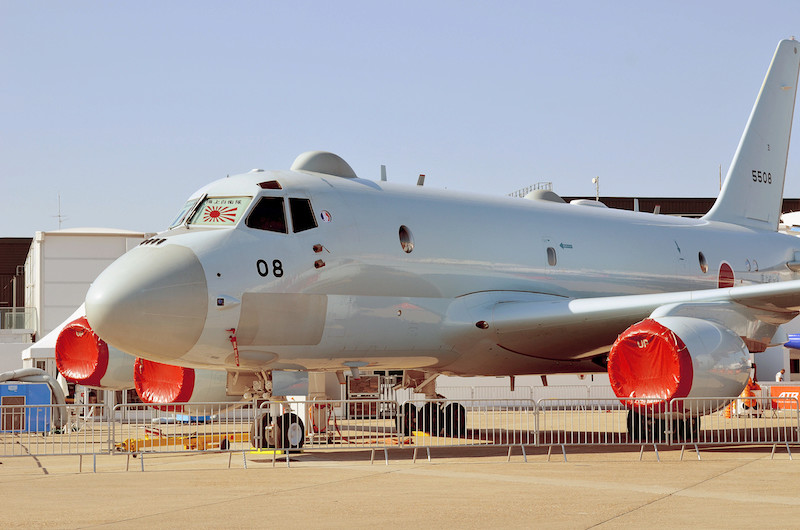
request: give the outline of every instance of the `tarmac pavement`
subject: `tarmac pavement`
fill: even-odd
[[[6,528],[286,528],[375,526],[488,528],[641,528],[645,525],[704,528],[800,527],[800,460],[790,460],[784,446],[770,459],[770,447],[701,450],[701,461],[692,450],[680,457],[680,449],[659,448],[658,458],[650,445],[639,460],[639,447],[567,448],[567,462],[557,447],[549,459],[545,448],[529,448],[526,463],[517,447],[508,463],[506,450],[493,448],[433,449],[430,462],[423,449],[413,463],[411,449],[389,450],[389,465],[385,464],[381,450],[370,465],[370,451],[310,452],[291,456],[290,466],[265,454],[247,454],[247,470],[241,454],[146,455],[143,461],[120,455],[98,455],[94,473],[92,456],[84,456],[80,473],[78,456],[17,457],[0,459],[0,497],[3,505],[2,526]]]

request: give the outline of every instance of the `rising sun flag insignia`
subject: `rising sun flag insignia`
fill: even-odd
[[[232,223],[236,220],[237,207],[229,207],[208,205],[203,212],[203,222],[210,223]]]

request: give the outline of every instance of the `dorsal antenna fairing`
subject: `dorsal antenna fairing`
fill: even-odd
[[[303,171],[312,172],[345,178],[357,178],[356,174],[349,164],[343,159],[337,155],[329,152],[319,151],[308,151],[298,156],[295,160],[290,169],[293,171]]]

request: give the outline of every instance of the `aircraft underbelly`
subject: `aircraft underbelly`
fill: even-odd
[[[633,322],[629,319],[621,319],[617,321],[587,321],[577,325],[573,324],[532,330],[529,336],[521,338],[519,334],[508,336],[502,333],[498,333],[497,342],[500,347],[519,354],[527,356],[558,361],[592,357],[608,351],[618,335],[630,326]]]
[[[563,371],[598,371],[599,367],[587,359],[605,352],[625,325],[609,327],[608,322],[585,322],[577,329],[564,330],[562,325],[532,330],[522,339],[517,336],[479,329],[475,324],[475,312],[461,301],[440,298],[272,293],[248,293],[243,296],[238,332],[241,363],[246,364],[268,361],[272,368],[332,370],[348,366],[383,369],[428,368],[469,375],[490,375],[509,370],[518,374]],[[270,352],[267,357],[255,351]]]

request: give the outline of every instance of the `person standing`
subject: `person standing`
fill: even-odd
[[[777,382],[783,382],[784,380],[785,369],[782,368],[779,372],[776,373],[775,380]]]

